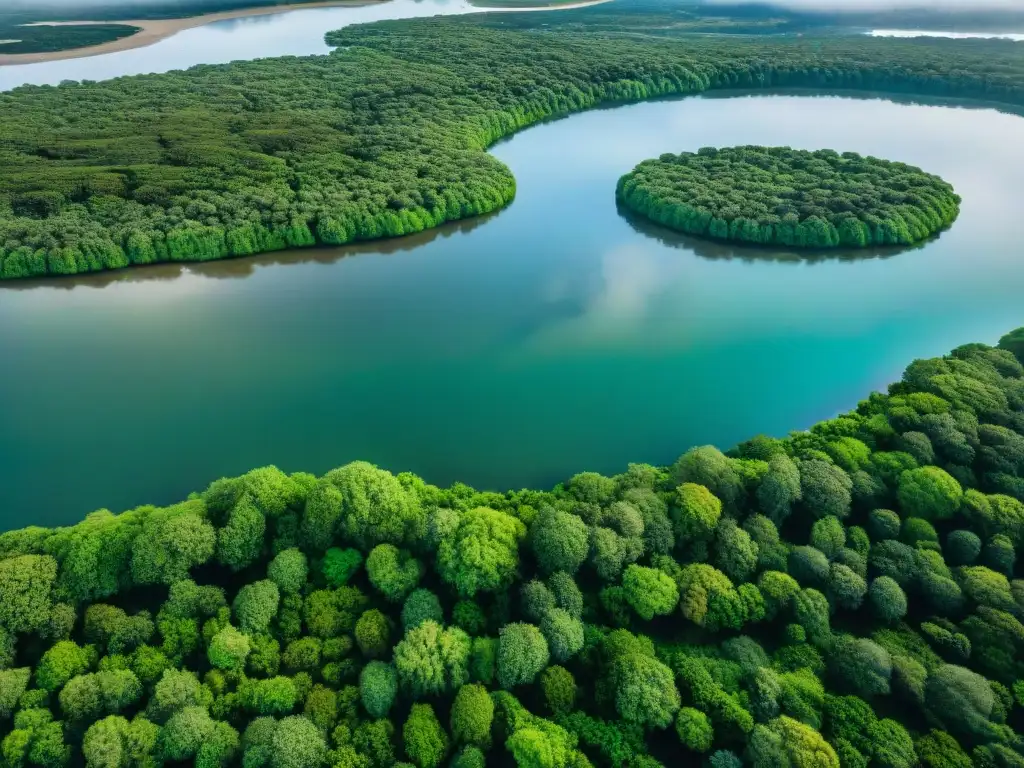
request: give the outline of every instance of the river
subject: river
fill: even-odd
[[[220,476],[275,462],[284,469],[319,472],[357,458],[416,473],[439,485],[461,480],[485,488],[548,486],[579,470],[621,471],[629,461],[669,462],[689,446],[710,442],[726,447],[759,432],[782,435],[838,413],[894,379],[913,357],[937,355],[968,341],[992,342],[1024,321],[1018,232],[1024,205],[1018,191],[1024,168],[1020,118],[995,111],[830,97],[739,95],[655,102],[590,112],[530,129],[493,148],[519,179],[516,202],[498,214],[409,238],[348,248],[311,250],[185,267],[170,265],[47,282],[0,284],[0,403],[0,527],[70,523],[94,509],[170,502]],[[745,143],[850,150],[910,162],[949,179],[963,197],[961,218],[935,241],[906,252],[837,254],[825,259],[699,243],[630,221],[615,208],[614,182],[640,160],[666,152]]]
[[[293,55],[325,54],[332,49],[323,40],[327,31],[355,24],[384,20],[462,14],[482,11],[465,0],[389,0],[385,2],[353,7],[313,8],[218,21],[181,31],[152,45],[84,58],[4,66],[0,66],[0,91],[26,84],[54,85],[66,80],[102,80],[127,75],[155,73],[183,69],[200,64],[219,64],[236,60]]]

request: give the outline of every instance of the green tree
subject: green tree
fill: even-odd
[[[576,701],[577,689],[575,680],[570,672],[563,667],[557,665],[553,665],[545,669],[540,678],[541,685],[548,708],[554,715],[566,715],[573,710]]]
[[[640,617],[649,621],[656,615],[668,615],[673,611],[678,601],[678,589],[674,581],[662,571],[631,564],[626,570],[623,579],[623,586],[627,600]]]
[[[306,584],[308,572],[306,555],[296,548],[289,548],[278,553],[269,564],[267,573],[270,581],[274,582],[282,594],[298,594]]]
[[[434,768],[442,762],[448,750],[449,743],[447,735],[437,718],[431,704],[413,704],[409,715],[403,728],[403,737],[406,752],[412,762],[420,768]]]
[[[211,664],[217,668],[227,670],[242,670],[250,650],[249,638],[230,625],[226,626],[212,637],[208,650],[208,657]]]
[[[365,551],[380,543],[417,545],[426,535],[426,514],[416,498],[407,492],[392,474],[365,462],[354,462],[326,473],[323,480],[336,488],[341,498],[340,524],[347,536],[360,544]]]
[[[900,476],[898,494],[900,506],[906,516],[922,518],[928,520],[943,520],[951,518],[959,509],[963,495],[962,487],[952,476],[937,467],[923,467],[905,472]]]
[[[356,623],[355,630],[355,639],[363,655],[369,658],[376,658],[383,657],[391,647],[390,638],[390,622],[382,612],[376,609],[372,609],[362,614]]]
[[[714,733],[711,721],[703,711],[690,707],[682,707],[677,714],[675,724],[676,731],[680,741],[687,749],[702,753],[707,752],[712,746]]]
[[[712,446],[702,446],[690,450],[681,456],[672,467],[672,474],[678,484],[694,484],[703,486],[722,502],[727,510],[737,510],[744,496],[743,482],[730,460],[716,448]]]
[[[455,742],[475,745],[485,749],[490,746],[490,732],[494,714],[494,704],[485,687],[478,684],[468,684],[462,686],[457,693],[451,708],[451,733]]]
[[[29,632],[39,629],[46,620],[51,608],[51,594],[57,574],[57,562],[53,557],[42,555],[21,555],[0,560],[0,624],[11,632]]]
[[[574,573],[585,560],[589,550],[589,542],[587,526],[582,519],[575,515],[549,507],[543,507],[529,528],[529,541],[535,558],[542,571],[549,573],[559,572]]]
[[[546,640],[551,657],[557,662],[564,662],[579,652],[584,647],[584,626],[582,621],[561,608],[553,608],[543,618],[540,625],[541,632]]]
[[[478,507],[461,514],[455,531],[441,540],[437,553],[438,572],[445,581],[455,587],[463,597],[472,597],[479,591],[497,591],[510,584],[518,564],[518,544],[525,537],[526,529],[522,522],[511,516],[488,508]]]
[[[36,669],[36,685],[45,690],[54,691],[62,687],[75,676],[85,673],[89,668],[94,660],[94,655],[89,648],[83,648],[71,641],[60,641],[47,650],[42,656]]]
[[[309,718],[302,716],[290,716],[282,719],[275,728],[270,746],[270,768],[316,768],[324,763],[327,757],[327,745],[323,734]]]
[[[258,633],[266,631],[277,612],[280,598],[280,594],[277,585],[271,580],[262,580],[243,586],[239,591],[233,603],[232,609],[242,631],[246,633]]]
[[[394,661],[399,681],[414,697],[441,694],[463,685],[468,679],[468,667],[471,644],[469,637],[459,628],[443,628],[435,622],[428,620],[407,631],[405,637],[395,646]]]
[[[905,593],[896,581],[887,576],[880,576],[872,581],[869,590],[869,600],[874,614],[883,622],[892,623],[902,619],[906,614],[908,605]]]
[[[392,665],[379,661],[371,661],[363,669],[360,675],[359,687],[362,703],[368,714],[375,719],[386,717],[392,706],[397,692],[398,685],[396,671]]]
[[[369,554],[366,561],[367,574],[372,585],[389,600],[395,602],[403,600],[416,586],[423,574],[423,565],[407,551],[401,550],[390,544],[379,544]]]
[[[509,690],[517,685],[532,683],[548,664],[549,658],[548,644],[544,636],[538,628],[532,625],[523,623],[513,623],[502,627],[499,633],[497,660],[497,671],[498,681],[502,688]]]

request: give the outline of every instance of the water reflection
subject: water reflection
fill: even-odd
[[[761,262],[774,262],[794,264],[817,264],[832,261],[853,262],[872,259],[889,259],[908,252],[921,250],[941,237],[941,233],[923,242],[910,246],[877,247],[854,249],[787,249],[776,246],[745,245],[696,237],[679,232],[651,221],[617,203],[618,212],[634,231],[669,247],[682,249],[708,260],[738,260],[750,263]]]
[[[317,247],[285,250],[252,256],[202,262],[165,263],[80,275],[39,279],[0,281],[0,295],[5,291],[26,291],[52,289],[71,290],[78,288],[102,289],[115,284],[125,284],[175,281],[188,275],[216,279],[235,279],[251,277],[259,268],[307,264],[332,265],[344,259],[360,256],[384,256],[416,250],[430,243],[468,234],[500,214],[499,211],[470,219],[449,223],[442,226],[411,235],[337,247]]]

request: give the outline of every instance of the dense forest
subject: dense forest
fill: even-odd
[[[615,478],[584,472],[549,491],[481,492],[460,484],[444,489],[358,461],[317,477],[268,467],[223,480],[171,507],[94,513],[72,528],[25,528],[0,534],[0,757],[4,766],[243,766],[247,768],[364,768],[511,765],[533,768],[638,767],[704,762],[712,768],[1018,768],[1024,764],[1024,585],[1015,549],[1024,545],[1024,328],[992,347],[970,343],[939,359],[914,361],[886,394],[875,393],[850,412],[783,439],[759,436],[724,454],[709,445],[689,450],[668,468],[634,464]]]
[[[6,42],[0,43],[0,54],[14,54],[59,51],[102,44],[130,36],[139,31],[138,27],[120,24],[104,24],[80,26],[41,26],[5,25],[0,20],[0,34]]]
[[[913,166],[850,153],[839,154],[833,150],[805,151],[782,147],[747,146],[721,149],[706,147],[695,153],[666,154],[657,159],[644,161],[618,181],[616,192],[619,203],[657,223],[688,234],[743,243],[818,248],[913,245],[949,226],[958,217],[960,199],[948,183]]]
[[[25,87],[0,95],[0,271],[3,278],[86,272],[161,261],[206,260],[320,243],[333,244],[403,234],[500,208],[513,198],[516,184],[508,169],[484,151],[495,140],[531,123],[603,104],[726,88],[805,86],[832,90],[851,88],[950,96],[970,96],[1024,106],[1024,49],[1007,42],[673,37],[658,16],[623,14],[616,33],[607,14],[599,31],[579,30],[572,13],[529,30],[531,14],[493,16],[429,19],[351,27],[328,35],[340,49],[330,56],[269,59],[94,83]]]

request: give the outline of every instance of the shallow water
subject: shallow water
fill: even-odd
[[[325,32],[354,24],[391,19],[399,19],[478,12],[467,0],[390,0],[386,2],[357,7],[315,8],[219,21],[179,32],[150,46],[81,58],[0,67],[0,91],[26,84],[57,84],[64,80],[103,80],[125,75],[165,72],[203,64],[218,64],[237,60],[292,55],[324,54],[332,50],[324,41]]]
[[[669,462],[691,445],[713,442],[725,447],[759,432],[781,435],[837,413],[898,376],[908,361],[972,341],[992,342],[1024,321],[1024,275],[1017,232],[1024,210],[1018,187],[1024,168],[1020,118],[992,111],[825,97],[748,96],[664,101],[585,113],[530,129],[493,149],[518,177],[518,199],[502,213],[414,237],[350,248],[309,250],[188,267],[169,265],[50,282],[0,284],[0,403],[0,527],[71,522],[95,508],[171,502],[217,478],[269,463],[318,473],[359,457],[442,484],[458,480],[490,489],[551,484],[579,470],[621,471],[629,461]],[[700,243],[630,221],[615,208],[614,182],[638,162],[661,153],[744,143],[850,150],[910,162],[950,180],[964,198],[960,220],[936,240],[909,252],[834,254],[824,258]]]

